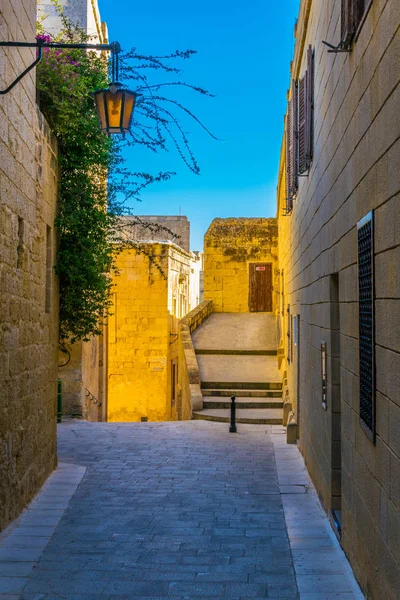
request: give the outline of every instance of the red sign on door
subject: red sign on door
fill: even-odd
[[[257,266],[256,269],[256,271],[264,271],[266,270],[265,266]]]

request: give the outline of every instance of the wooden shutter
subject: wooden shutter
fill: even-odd
[[[367,7],[371,5],[371,1],[367,0],[341,0],[341,46],[345,49],[349,49],[353,40],[355,34],[362,20]]]
[[[306,93],[306,133],[305,140],[306,138],[305,150],[307,163],[307,168],[309,168],[313,157],[314,133],[314,54],[312,46],[310,45],[307,52],[307,71],[306,76],[307,80]]]
[[[344,48],[348,48],[351,44],[355,32],[355,28],[356,6],[357,0],[342,0],[341,19],[341,44]]]
[[[308,98],[307,89],[307,73],[299,80],[298,87],[298,171],[300,175],[306,172],[308,168],[307,151],[308,142],[306,141],[308,127],[306,122],[307,120],[307,96]]]
[[[292,169],[293,161],[293,138],[292,115],[292,100],[289,100],[286,121],[286,154],[285,158],[286,168],[286,212],[288,212],[288,207],[287,203],[291,196],[292,185],[293,177]]]
[[[366,7],[367,3],[366,0],[355,0],[355,30],[357,29],[363,17]]]
[[[292,89],[292,135],[293,141],[292,164],[292,171],[293,175],[292,184],[292,190],[291,197],[295,197],[298,189],[298,82],[293,80]]]
[[[305,75],[298,81],[298,172],[301,176],[309,170],[313,154],[313,123],[314,101],[314,57],[312,46],[309,46],[307,53],[307,69]]]
[[[297,82],[293,81],[292,88],[292,96],[288,103],[288,107],[286,121],[286,203],[286,214],[290,213],[293,207],[293,198],[296,194],[298,187],[298,115],[298,93]]]

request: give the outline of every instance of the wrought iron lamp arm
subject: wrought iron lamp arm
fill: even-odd
[[[60,49],[81,49],[88,50],[107,51],[112,53],[113,61],[113,79],[115,79],[115,71],[117,71],[117,78],[118,76],[118,55],[122,49],[118,42],[114,42],[110,44],[91,44],[77,43],[73,44],[52,42],[43,42],[39,40],[35,42],[0,42],[0,47],[38,48],[38,55],[35,61],[30,65],[5,89],[0,91],[0,95],[4,95],[13,89],[15,85],[37,65],[41,61],[43,54],[43,48]]]
[[[349,53],[350,49],[343,46],[343,43],[341,42],[336,46],[333,45],[325,41],[322,41],[323,44],[329,48],[327,53]]]

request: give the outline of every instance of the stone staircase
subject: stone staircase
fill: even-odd
[[[230,422],[230,407],[232,394],[236,397],[237,407],[236,415],[238,423],[261,424],[282,424],[282,382],[277,366],[276,320],[270,313],[214,313],[191,335],[200,372],[203,401],[203,410],[193,411],[193,418],[223,422]]]

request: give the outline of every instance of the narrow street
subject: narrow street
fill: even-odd
[[[361,598],[341,552],[328,532],[325,516],[313,492],[296,447],[284,444],[282,427],[241,425],[237,435],[229,434],[225,424],[196,421],[175,423],[99,424],[71,421],[59,426],[59,468],[16,526],[0,536],[0,600],[104,600],[108,598],[184,599],[209,598],[292,600],[354,600]]]

